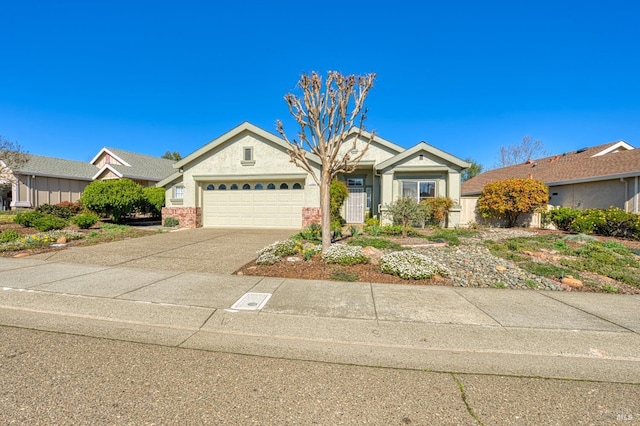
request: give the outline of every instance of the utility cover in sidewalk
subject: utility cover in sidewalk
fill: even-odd
[[[259,310],[263,308],[272,295],[273,294],[267,293],[246,293],[237,301],[231,306],[231,309],[244,310]]]

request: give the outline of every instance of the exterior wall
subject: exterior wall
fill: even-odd
[[[304,207],[302,210],[302,226],[303,228],[308,226],[315,222],[320,224],[321,218],[321,212],[319,207]]]
[[[372,162],[376,164],[380,163],[398,154],[399,152],[386,147],[373,140],[366,152],[360,161],[361,162]],[[353,142],[355,138],[355,135],[350,136],[340,150],[340,154],[353,150]],[[367,141],[359,138],[356,142],[356,150],[361,151],[366,145]]]
[[[623,181],[618,179],[614,180],[601,181],[549,187],[550,205],[584,209],[594,208],[603,209],[613,206],[629,211],[633,211],[633,206],[628,202],[633,200],[633,194],[629,191],[629,187],[634,187],[633,178]]]
[[[202,212],[200,207],[164,207],[162,210],[162,223],[167,218],[173,218],[179,220],[179,228],[197,228],[202,226]]]
[[[289,161],[290,157],[283,148],[250,132],[244,132],[239,135],[220,145],[183,167],[184,171],[183,176],[184,193],[183,206],[201,206],[203,188],[208,182],[205,176],[211,176],[211,182],[220,181],[220,176],[238,176],[227,180],[237,182],[245,181],[270,183],[260,176],[295,175],[302,175],[306,173]],[[320,207],[319,188],[310,175],[304,179],[304,207]],[[243,161],[244,147],[252,147],[254,160],[250,162]],[[171,187],[167,187],[167,202],[170,203],[173,191]]]
[[[31,176],[19,175],[17,178],[17,189],[14,185],[12,205],[15,208],[34,208],[44,204],[57,204],[64,201],[74,202],[78,201],[83,190],[91,182],[87,181],[41,176]]]
[[[111,157],[108,153],[104,152],[103,152],[97,160],[93,164],[100,168],[106,164],[122,165],[121,164],[121,163],[117,161],[114,157]]]

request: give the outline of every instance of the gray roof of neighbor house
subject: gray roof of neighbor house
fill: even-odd
[[[462,195],[475,195],[480,194],[484,186],[490,182],[513,178],[531,178],[541,181],[550,186],[582,182],[605,180],[640,175],[640,149],[635,149],[623,141],[618,141],[565,153],[502,168],[491,170],[476,176],[462,184]]]
[[[32,154],[27,154],[28,161],[22,165],[13,170],[14,174],[29,174],[37,176],[53,176],[63,178],[69,178],[90,181],[97,170],[95,166],[87,162],[76,161],[36,155]]]
[[[111,164],[109,166],[116,170],[125,177],[134,178],[144,178],[150,180],[160,181],[171,174],[175,172],[173,165],[176,161],[157,157],[135,153],[114,148],[103,148],[126,162],[130,166]],[[94,165],[94,174],[98,172]]]

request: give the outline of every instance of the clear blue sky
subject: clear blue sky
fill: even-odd
[[[283,119],[291,135],[297,131],[282,97],[293,90],[301,72],[336,70],[346,73],[378,73],[376,84],[369,97],[367,129],[407,148],[422,140],[462,158],[470,157],[488,167],[494,165],[500,145],[517,145],[526,134],[541,140],[552,154],[621,139],[640,147],[640,1],[494,1],[416,2],[272,1],[265,2],[153,1],[67,1],[24,0],[1,2],[0,135],[18,142],[31,153],[87,161],[103,146],[109,146],[158,156],[171,149],[186,155],[245,120],[275,133],[275,120]]]

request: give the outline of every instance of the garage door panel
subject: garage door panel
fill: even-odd
[[[304,199],[304,191],[296,190],[276,190],[260,191],[248,190],[228,191],[205,191],[203,197],[203,226],[256,227],[274,227],[297,228],[301,227],[302,221],[302,207]]]

